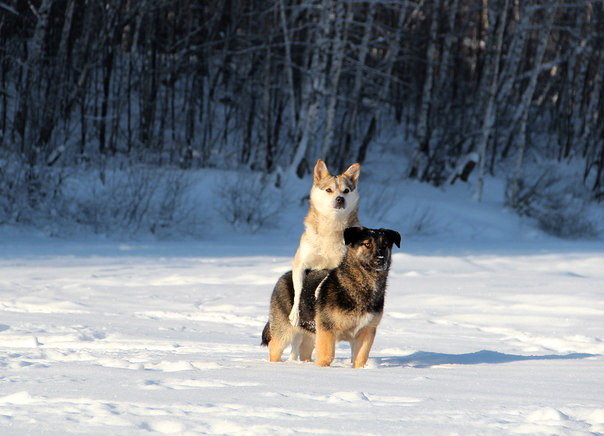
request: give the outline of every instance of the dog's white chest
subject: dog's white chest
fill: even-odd
[[[338,266],[344,256],[346,248],[340,236],[337,238],[330,238],[316,239],[310,242],[308,246],[304,251],[305,257],[304,255],[305,260],[304,264],[312,267],[312,269],[332,269]]]
[[[358,323],[353,332],[352,336],[355,337],[361,330],[372,322],[375,317],[375,314],[370,313],[366,313],[360,317]]]

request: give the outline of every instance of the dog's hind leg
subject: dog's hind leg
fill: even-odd
[[[309,335],[303,335],[303,339],[300,348],[300,360],[306,362],[310,362],[312,357],[312,353],[314,348],[314,339]]]
[[[284,350],[288,343],[285,343],[277,337],[273,337],[268,344],[269,352],[269,362],[280,362]]]
[[[300,356],[300,351],[302,343],[304,339],[304,335],[300,333],[294,333],[292,340],[291,346],[291,350],[289,359],[290,361],[294,361],[299,360]]]

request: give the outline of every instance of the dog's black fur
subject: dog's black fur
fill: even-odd
[[[322,270],[306,270],[300,304],[300,327],[312,333],[315,333],[315,291],[317,287],[321,282],[329,274],[330,270],[324,269]],[[282,275],[275,286],[271,299],[271,310],[276,309],[283,312],[291,310],[293,304],[294,292],[292,277],[292,272],[290,271]],[[267,322],[262,333],[262,340],[261,345],[267,346],[271,339],[270,330],[270,322]]]

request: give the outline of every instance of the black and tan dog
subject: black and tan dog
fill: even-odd
[[[284,274],[276,284],[271,297],[269,320],[262,333],[262,344],[269,346],[269,361],[274,362],[280,361],[284,349],[291,344],[293,357],[310,362],[313,349],[317,345],[316,365],[329,366],[334,358],[336,341],[349,341],[351,345],[351,362],[356,369],[365,366],[383,311],[388,271],[391,263],[391,251],[393,244],[400,248],[400,234],[394,230],[351,227],[344,230],[344,239],[347,250],[342,262],[336,269],[308,271],[303,286],[300,305],[300,327],[293,327],[288,318],[294,301],[294,291],[291,272]]]

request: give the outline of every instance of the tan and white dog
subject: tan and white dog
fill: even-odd
[[[310,208],[304,222],[305,230],[301,237],[300,243],[293,262],[292,267],[294,294],[293,306],[289,315],[290,320],[293,326],[299,326],[299,315],[300,299],[306,270],[333,269],[340,264],[346,251],[343,234],[346,228],[360,225],[358,218],[358,210],[359,196],[357,188],[360,171],[360,164],[356,163],[351,165],[345,172],[337,176],[330,175],[326,165],[322,160],[318,160],[314,168],[314,179],[310,194]],[[291,351],[296,355],[295,347]]]

